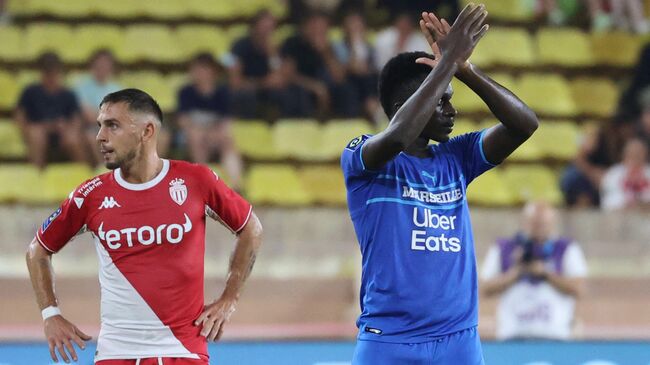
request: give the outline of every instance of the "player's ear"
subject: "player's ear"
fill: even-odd
[[[153,138],[155,134],[155,128],[156,130],[155,122],[150,120],[151,121],[147,121],[143,129],[142,133],[142,137],[143,141],[147,141],[153,139]]]

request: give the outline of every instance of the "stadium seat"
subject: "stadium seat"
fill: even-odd
[[[187,11],[189,15],[205,19],[222,19],[235,17],[234,16],[236,12],[236,7],[239,2],[215,0],[186,0],[182,3],[187,7]]]
[[[42,188],[39,181],[40,175],[39,171],[32,164],[0,164],[0,202],[5,203],[27,203],[42,200],[39,195],[41,194]]]
[[[468,87],[456,78],[454,78],[451,83],[454,92],[451,101],[452,105],[458,110],[463,113],[480,112],[484,112],[489,110],[483,101]]]
[[[76,52],[80,61],[85,61],[96,51],[100,49],[107,49],[117,54],[119,49],[124,46],[124,33],[120,27],[111,25],[97,24],[91,24],[87,25],[79,25],[74,35]]]
[[[331,205],[342,205],[346,203],[346,193],[342,171],[338,165],[332,166],[315,166],[305,167],[299,170],[299,177],[304,188],[316,203]]]
[[[487,58],[476,63],[481,65],[490,64],[490,65],[527,66],[535,63],[535,59],[532,39],[526,30],[522,29],[498,27],[493,27],[487,34],[478,45],[474,54]],[[472,62],[476,62],[475,56],[472,56]]]
[[[125,33],[125,37],[124,46],[118,50],[118,59],[128,62],[140,61],[144,60],[158,62],[164,62],[169,63],[183,61],[187,56],[180,51],[180,47],[172,33],[168,27],[160,25],[133,25],[128,27]]]
[[[142,15],[141,6],[140,1],[124,0],[113,0],[109,1],[97,0],[93,3],[93,10],[100,16],[108,18],[121,19],[130,19]]]
[[[190,13],[184,1],[174,0],[157,0],[155,1],[142,1],[138,2],[140,5],[140,13],[145,16],[161,19],[171,19],[185,17]]]
[[[5,110],[12,110],[15,106],[19,97],[21,91],[18,84],[13,75],[7,72],[0,71],[0,109]]]
[[[539,160],[544,157],[543,153],[537,141],[538,136],[536,132],[527,142],[517,148],[514,153],[510,155],[507,159],[509,161],[535,161]],[[478,130],[490,128],[500,123],[499,121],[493,118],[489,118],[482,121],[478,126]]]
[[[12,122],[8,120],[0,120],[0,158],[9,159],[25,158],[27,151],[19,128]]]
[[[575,123],[570,121],[542,121],[538,129],[533,137],[533,143],[539,150],[543,157],[558,159],[567,161],[575,157],[578,148],[579,136],[579,130]]]
[[[600,33],[592,33],[590,41],[595,60],[598,64],[627,67],[633,66],[637,61],[638,55],[643,44],[641,37],[622,32],[604,32]]]
[[[489,76],[491,78],[498,83],[508,89],[516,93],[515,90],[517,86],[515,78],[510,74],[506,73],[490,73]]]
[[[273,43],[277,46],[279,46],[289,37],[296,33],[296,28],[293,26],[288,24],[284,24],[284,25],[279,26],[275,32],[273,33],[272,38]]]
[[[572,96],[576,104],[577,111],[582,114],[586,114],[601,117],[606,117],[610,116],[614,113],[620,93],[615,83],[610,78],[579,78],[571,81],[570,85]]]
[[[510,188],[508,189],[515,194],[518,202],[523,203],[527,201],[541,199],[547,201],[552,204],[559,204],[562,200],[562,196],[559,190],[559,184],[557,178],[549,168],[539,165],[533,165],[519,166],[515,165],[504,168],[502,183]]]
[[[25,2],[28,4],[29,12],[33,14],[45,14],[60,17],[66,17],[71,18],[87,16],[92,12],[92,1],[75,0],[61,1],[39,0],[30,0]]]
[[[479,3],[485,4],[490,16],[494,18],[506,20],[517,21],[527,20],[533,17],[532,8],[528,4],[529,2],[518,0],[483,0]],[[462,0],[463,7],[464,6],[473,1],[471,0]]]
[[[566,81],[562,76],[555,74],[525,74],[517,81],[517,95],[523,100],[536,112],[544,114],[563,116],[574,116],[576,113],[576,108],[568,85]]]
[[[8,26],[4,26],[0,26],[0,44],[3,44],[0,48],[0,59],[7,61],[15,61],[24,60],[28,57],[25,53],[24,33],[21,27]]]
[[[249,170],[245,183],[247,196],[253,203],[262,204],[272,204],[282,206],[298,206],[310,204],[313,200],[312,198],[304,188],[296,171],[293,167],[286,165],[253,165]]]
[[[502,175],[502,169],[498,168],[487,172],[477,178],[468,186],[467,197],[469,203],[487,206],[508,206],[516,203],[516,197],[512,194],[510,189],[504,182]]]
[[[310,161],[324,159],[321,153],[321,129],[317,121],[309,119],[283,119],[276,122],[272,129],[273,141],[276,150],[285,156],[296,159]]]
[[[141,71],[139,72],[126,72],[121,75],[119,79],[121,84],[125,87],[136,87],[150,94],[157,101],[164,112],[170,112],[175,110],[176,102],[176,96],[177,90],[173,88],[169,85],[166,77],[154,71]]]
[[[79,184],[93,176],[93,170],[86,165],[75,163],[61,163],[48,165],[41,178],[41,182],[42,186],[44,203],[56,203],[66,198]]]
[[[202,52],[209,52],[216,56],[220,55],[228,51],[230,45],[228,41],[229,39],[225,29],[206,25],[184,25],[178,27],[175,33],[178,45],[182,49],[186,59],[189,59],[196,54]]]
[[[537,43],[540,62],[544,64],[568,66],[587,66],[594,64],[594,58],[591,51],[591,46],[589,38],[587,34],[581,31],[574,29],[555,29],[548,28],[537,31]]]
[[[233,123],[232,127],[235,143],[240,153],[245,157],[256,160],[276,160],[285,157],[276,150],[273,141],[273,137],[268,123],[262,121],[246,120],[238,120]]]
[[[71,27],[67,25],[56,23],[37,23],[27,27],[25,34],[25,45],[26,55],[31,58],[36,58],[45,51],[52,51],[57,53],[65,60],[70,60],[66,50],[73,48],[73,33]]]
[[[335,119],[329,121],[323,126],[321,135],[320,148],[321,156],[326,159],[337,160],[339,159],[344,147],[354,138],[361,135],[372,133],[373,128],[366,120],[360,119]]]
[[[17,75],[15,79],[18,86],[21,91],[24,88],[40,80],[40,76],[38,71],[32,70],[21,70]]]

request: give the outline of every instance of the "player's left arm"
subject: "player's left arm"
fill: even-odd
[[[208,341],[216,341],[220,339],[225,324],[235,310],[242,289],[253,268],[259,248],[262,242],[262,225],[253,211],[247,223],[237,236],[237,240],[236,247],[231,257],[229,270],[225,288],[219,299],[206,307],[203,312],[195,322],[195,325],[202,325],[201,335],[207,338]]]
[[[532,136],[538,127],[539,123],[537,116],[526,104],[510,91],[486,75],[473,64],[468,64],[467,67],[459,68],[456,77],[465,84],[483,100],[494,115],[501,123],[487,130],[483,138],[483,150],[488,161],[494,164],[499,164],[528,139]]]

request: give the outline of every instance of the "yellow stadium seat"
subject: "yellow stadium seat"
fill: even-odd
[[[140,1],[124,0],[116,0],[106,1],[98,0],[93,3],[94,12],[103,17],[119,19],[124,19],[133,18],[142,15],[141,6]]]
[[[479,64],[494,64],[514,66],[525,66],[535,64],[535,59],[532,39],[526,30],[513,28],[496,27],[490,29],[486,36],[481,40],[472,56],[472,62],[475,62],[475,55],[481,54],[486,59]]]
[[[7,120],[0,120],[0,158],[10,158],[14,159],[26,157],[27,150],[20,130],[15,124]]]
[[[186,0],[183,4],[187,7],[189,15],[205,19],[217,19],[232,18],[236,12],[237,2],[216,0]]]
[[[364,134],[372,134],[373,128],[366,120],[360,119],[335,119],[329,121],[323,126],[320,143],[320,152],[322,157],[326,159],[338,160],[345,146],[354,138]]]
[[[44,195],[45,202],[49,202],[53,203],[61,201],[67,197],[79,184],[93,176],[93,170],[86,165],[75,163],[61,163],[47,166],[43,174],[41,182]]]
[[[339,166],[312,166],[303,168],[299,171],[299,175],[302,185],[307,192],[313,199],[317,203],[332,205],[342,205],[346,203],[346,191],[342,172]]]
[[[73,48],[73,33],[71,27],[67,25],[55,23],[37,23],[27,27],[25,34],[25,44],[26,54],[31,58],[36,58],[45,51],[52,51],[58,53],[64,60],[68,60],[66,50]]]
[[[32,70],[23,70],[18,73],[15,79],[18,86],[21,90],[26,87],[34,83],[39,82],[40,78],[38,71]]]
[[[543,157],[565,160],[569,160],[575,157],[578,149],[579,130],[576,124],[570,121],[542,121],[533,138],[533,142],[540,151]]]
[[[39,171],[32,164],[0,164],[0,202],[7,203],[26,202],[32,202],[42,200],[39,195],[43,192],[39,181],[40,177]]]
[[[25,53],[24,33],[22,28],[11,26],[0,26],[0,44],[3,44],[0,48],[0,59],[10,61],[24,60],[28,57]]]
[[[479,2],[485,4],[490,16],[491,17],[499,19],[520,21],[529,19],[533,16],[531,7],[527,6],[527,2],[519,0],[483,0]],[[477,3],[476,1],[468,0],[462,0],[463,7],[464,6],[471,2]]]
[[[141,14],[154,18],[165,19],[171,19],[184,17],[189,14],[189,10],[186,6],[184,1],[172,0],[157,0],[153,1],[140,1],[140,10]]]
[[[541,63],[545,64],[569,66],[586,66],[594,64],[594,59],[589,38],[587,34],[576,29],[555,29],[548,28],[537,31],[537,41],[539,58]]]
[[[30,0],[25,2],[27,2],[31,13],[53,15],[59,17],[81,17],[89,15],[92,10],[92,1],[75,0],[61,1],[39,0]]]
[[[310,204],[313,200],[312,198],[304,188],[297,173],[295,168],[287,165],[253,165],[249,170],[245,183],[246,189],[246,195],[250,198],[253,203],[264,204],[271,204],[285,206],[297,206]]]
[[[242,120],[236,120],[232,126],[233,138],[238,149],[243,156],[256,160],[276,160],[285,157],[276,150],[273,142],[273,138],[270,127],[267,123],[262,121]]]
[[[487,206],[508,206],[516,203],[516,198],[509,189],[504,180],[501,169],[497,168],[481,175],[468,185],[467,198],[469,203]]]
[[[126,87],[134,87],[142,90],[150,94],[159,104],[162,110],[166,112],[174,111],[176,103],[176,89],[171,88],[168,84],[165,76],[153,71],[141,71],[139,72],[126,72],[121,75],[119,79],[121,84]]]
[[[456,136],[472,132],[478,130],[478,125],[473,120],[464,118],[460,118],[455,120],[453,129],[452,136]]]
[[[454,78],[451,83],[454,92],[451,101],[452,105],[458,110],[463,113],[470,112],[484,112],[489,110],[483,101],[468,87],[456,78]]]
[[[515,78],[510,74],[506,73],[490,73],[488,76],[501,85],[510,90],[514,92],[517,86]]]
[[[85,61],[96,51],[100,49],[107,49],[116,54],[124,45],[125,40],[124,33],[120,27],[111,25],[97,24],[91,24],[87,25],[79,25],[74,35],[75,43],[75,51],[70,53],[79,61]]]
[[[7,0],[6,3],[6,9],[5,9],[9,14],[16,15],[23,15],[30,14],[29,2],[24,0]]]
[[[9,110],[13,109],[16,105],[21,91],[17,82],[13,75],[7,72],[0,71],[0,109]]]
[[[323,160],[320,152],[321,138],[321,129],[317,121],[308,119],[285,119],[276,121],[272,131],[274,146],[280,153],[288,157],[300,160]]]
[[[184,60],[185,56],[179,49],[176,39],[168,27],[159,25],[134,25],[127,28],[125,35],[125,43],[123,47],[118,50],[118,57],[122,60],[130,62],[143,60],[161,62],[176,62]]]
[[[272,38],[273,43],[277,46],[280,46],[285,40],[291,36],[296,33],[296,28],[293,26],[288,24],[284,24],[284,25],[279,26],[275,32],[273,33]]]
[[[537,113],[565,116],[572,116],[576,114],[576,107],[570,93],[570,89],[566,81],[562,76],[555,74],[525,74],[517,81],[517,95],[531,107]]]
[[[206,25],[184,25],[178,27],[176,31],[177,42],[182,49],[186,59],[192,58],[195,54],[203,52],[209,52],[216,56],[220,55],[228,51],[230,45],[228,41],[229,39],[225,29]]]
[[[572,81],[570,84],[572,95],[579,113],[593,115],[601,117],[607,117],[614,114],[620,93],[615,83],[610,78],[579,78]]]
[[[559,191],[558,180],[551,170],[546,167],[538,165],[515,166],[505,168],[503,175],[506,184],[512,192],[516,194],[518,202],[522,203],[531,200],[535,200],[539,199],[547,201],[552,204],[559,204],[562,200],[561,192]]]
[[[537,142],[538,136],[536,132],[530,139],[516,149],[514,153],[510,155],[507,159],[507,161],[534,161],[542,159],[544,157],[543,152],[540,148]],[[500,123],[499,121],[493,118],[489,118],[479,123],[478,130],[488,129]]]
[[[594,55],[595,61],[599,64],[628,67],[633,66],[637,61],[638,55],[643,44],[642,38],[628,33],[620,32],[604,32],[600,33],[592,33],[591,40],[592,51]]]

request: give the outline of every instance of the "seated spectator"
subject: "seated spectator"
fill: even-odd
[[[97,145],[96,137],[99,130],[97,123],[97,118],[100,104],[105,95],[123,89],[114,79],[116,64],[114,57],[110,51],[106,50],[98,50],[90,59],[89,68],[88,73],[80,77],[77,81],[74,87],[74,91],[79,102],[81,110],[81,115],[83,122],[83,131],[88,145],[93,152],[95,165],[102,163],[102,156]]]
[[[647,33],[649,29],[648,23],[644,16],[643,4],[641,0],[586,0],[588,12],[590,16],[592,25],[592,30],[597,31],[604,31],[614,27],[620,30],[632,31],[641,34]]]
[[[81,131],[82,124],[78,102],[73,92],[64,86],[64,68],[62,62],[56,53],[46,52],[39,58],[38,65],[41,75],[41,82],[30,85],[23,90],[16,109],[15,118],[25,138],[30,162],[43,170],[46,165],[48,156],[51,152],[50,144],[59,144],[75,162],[88,162],[84,148],[85,144]]]
[[[334,116],[345,117],[355,116],[359,114],[360,107],[352,96],[352,90],[347,83],[344,66],[337,60],[332,46],[328,38],[329,22],[327,17],[319,13],[313,13],[306,16],[300,26],[299,33],[287,39],[281,47],[283,71],[290,82],[309,92],[310,98],[300,105],[300,112],[305,116],[310,115],[316,106],[319,116],[323,117],[331,112]]]
[[[401,13],[396,17],[392,26],[385,29],[377,34],[375,42],[376,55],[375,60],[375,65],[376,69],[381,70],[388,60],[400,53],[404,52],[421,51],[430,52],[430,48],[426,40],[417,27],[418,21],[409,13]]]
[[[632,138],[626,142],[623,153],[622,162],[609,168],[602,179],[601,188],[602,199],[601,206],[604,210],[619,210],[646,209],[650,207],[650,166],[648,163],[648,148],[645,142],[637,138]]]
[[[566,0],[562,1],[554,0],[537,0],[534,11],[537,18],[544,18],[549,24],[558,26],[566,24],[580,9],[580,5],[578,0]]]
[[[622,121],[631,120],[637,120],[641,113],[641,96],[645,89],[650,89],[650,43],[641,50],[639,60],[635,68],[630,84],[622,94],[619,100],[616,120]]]
[[[182,88],[178,94],[178,123],[184,134],[186,139],[190,159],[194,162],[201,163],[207,163],[214,152],[218,152],[224,168],[230,179],[234,189],[240,189],[242,163],[233,141],[228,107],[230,98],[228,87],[219,84],[218,75],[220,67],[212,55],[204,53],[196,56],[190,63],[189,71],[191,83]]]
[[[584,290],[587,265],[581,248],[574,240],[557,235],[557,213],[553,207],[543,202],[534,202],[526,205],[523,211],[521,231],[511,238],[500,240],[489,249],[482,268],[482,291],[486,296],[500,295],[496,314],[497,320],[496,337],[501,340],[512,339],[567,339],[571,337],[574,322],[575,300]]]
[[[362,104],[365,112],[368,117],[376,122],[380,119],[376,117],[377,113],[383,113],[380,106],[377,96],[377,83],[378,75],[374,62],[375,52],[366,35],[366,24],[361,14],[356,12],[350,12],[344,17],[343,24],[344,38],[335,44],[335,49],[338,60],[345,68],[350,85],[354,92],[354,97],[357,98],[357,103]]]

